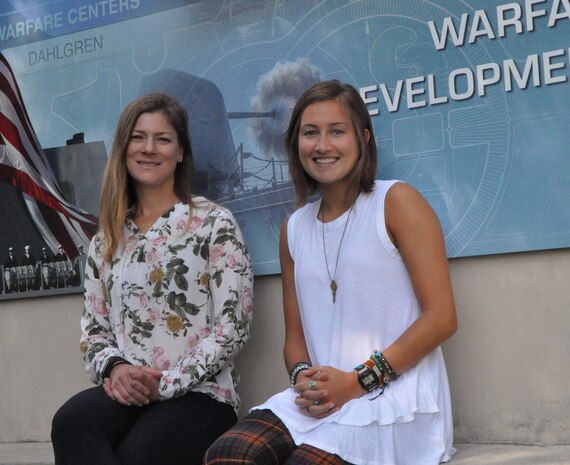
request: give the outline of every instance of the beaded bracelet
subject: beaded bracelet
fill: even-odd
[[[399,376],[392,367],[381,351],[375,350],[373,355],[371,357],[383,370],[388,376],[390,381],[394,381],[399,378]]]
[[[371,354],[371,359],[376,367],[381,373],[380,379],[383,381],[383,385],[387,386],[390,381],[391,381],[389,377],[386,372],[386,370],[382,363],[380,361],[379,356],[378,358],[375,354]]]
[[[297,377],[300,372],[304,370],[308,369],[312,367],[312,365],[310,362],[302,361],[301,362],[297,362],[292,368],[289,373],[289,375],[290,381],[292,386],[295,386]]]
[[[389,380],[385,375],[385,371],[384,371],[383,367],[376,362],[373,355],[371,355],[371,358],[365,362],[363,363],[366,365],[374,371],[376,375],[382,383],[384,385],[388,384]]]

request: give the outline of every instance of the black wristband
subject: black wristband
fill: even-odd
[[[292,368],[289,373],[290,381],[292,386],[296,385],[296,380],[299,373],[304,370],[308,369],[312,367],[312,364],[309,362],[303,361],[301,362],[297,362]]]
[[[104,379],[111,376],[110,375],[112,370],[116,365],[125,363],[126,364],[131,364],[127,360],[122,357],[118,356],[113,356],[108,359],[102,374],[102,378]]]

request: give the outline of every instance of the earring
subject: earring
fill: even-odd
[[[179,163],[181,163],[182,162],[182,158],[180,158],[176,161]]]

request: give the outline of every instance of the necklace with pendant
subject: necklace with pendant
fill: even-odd
[[[339,258],[343,240],[352,211],[356,202],[356,199],[350,208],[350,209],[346,220],[338,247],[334,271],[334,273],[331,277],[331,275],[328,264],[327,253],[326,248],[324,228],[325,228],[324,203],[325,202],[321,201],[322,214],[322,238],[324,254],[325,262],[326,267],[330,282],[330,287],[332,295],[333,305],[336,301],[336,294],[338,287],[336,280],[337,271]]]

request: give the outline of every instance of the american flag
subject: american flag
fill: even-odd
[[[77,245],[89,246],[88,245],[97,228],[97,218],[71,204],[64,199],[54,174],[38,141],[29,117],[13,71],[4,56],[0,52],[0,181],[10,184],[21,192],[30,215],[43,238],[52,251],[56,251],[60,244],[71,258],[77,255]]]

